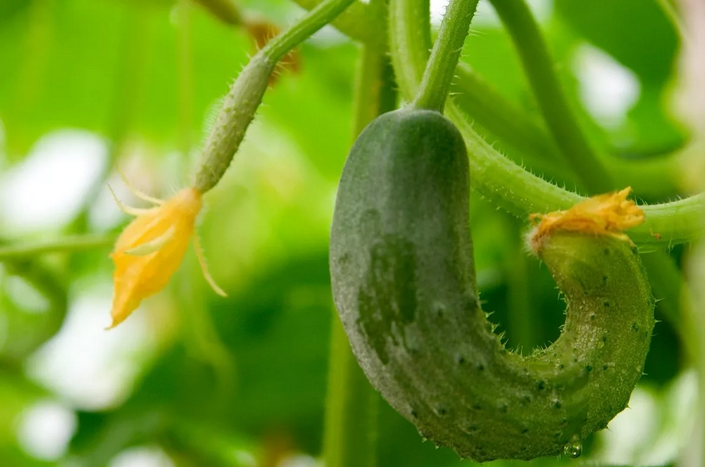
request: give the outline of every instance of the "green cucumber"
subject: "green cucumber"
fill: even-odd
[[[480,307],[476,289],[472,245],[468,221],[469,201],[469,178],[467,156],[463,141],[455,126],[438,112],[406,109],[381,115],[367,127],[356,142],[345,165],[337,197],[331,235],[330,264],[335,303],[354,352],[370,382],[396,410],[415,425],[421,434],[435,443],[453,448],[460,456],[483,462],[501,458],[526,459],[563,453],[578,454],[581,439],[604,426],[626,406],[631,392],[641,375],[654,324],[652,295],[636,249],[620,238],[559,232],[542,240],[538,254],[551,271],[569,306],[560,338],[550,346],[525,357],[505,349]]]

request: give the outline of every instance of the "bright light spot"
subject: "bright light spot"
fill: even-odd
[[[440,25],[441,22],[446,10],[447,5],[450,0],[431,0],[430,3],[431,19],[431,23],[435,25]]]
[[[552,17],[553,13],[553,0],[528,0],[528,5],[531,10],[534,17],[539,23],[543,23],[547,21]]]
[[[629,403],[629,407],[615,417],[609,424],[609,431],[605,431],[602,440],[604,444],[604,459],[616,464],[631,463],[638,454],[644,439],[652,438],[658,426],[657,416],[658,410],[658,404],[654,396],[638,386],[632,393]]]
[[[118,404],[128,395],[145,354],[153,352],[153,344],[145,320],[145,314],[137,312],[118,328],[110,331],[104,330],[110,321],[109,313],[111,308],[112,284],[102,282],[99,286],[79,297],[71,303],[69,313],[59,334],[36,352],[30,360],[27,370],[31,376],[78,407],[95,410]]]
[[[2,164],[6,156],[5,150],[6,152],[6,133],[4,125],[2,120],[0,118],[0,164]]]
[[[249,452],[242,450],[237,450],[233,452],[233,457],[237,464],[236,465],[243,467],[257,467],[257,462],[254,456]]]
[[[105,186],[97,194],[96,198],[91,205],[88,214],[89,223],[92,228],[98,231],[107,231],[126,219],[126,215],[121,212],[113,198],[108,187],[112,188],[119,200],[124,204],[131,205],[134,198],[117,173],[113,173],[106,181]]]
[[[22,448],[31,455],[41,460],[54,460],[63,455],[70,440],[76,428],[77,421],[74,412],[55,402],[49,401],[42,401],[32,406],[21,415],[18,428],[18,441]]]
[[[609,424],[609,429],[599,433],[599,446],[593,458],[608,464],[621,465],[665,465],[673,463],[682,453],[694,430],[697,414],[692,410],[697,404],[698,393],[696,373],[692,371],[680,375],[667,390],[658,392],[637,387],[632,394],[629,404],[629,408],[617,415]]]
[[[667,465],[682,457],[683,453],[687,451],[686,447],[694,439],[703,439],[693,437],[697,430],[698,414],[693,408],[697,406],[699,396],[697,378],[697,373],[692,370],[679,376],[673,383],[665,397],[665,404],[660,405],[663,413],[660,436],[655,442],[649,443],[649,454],[646,459],[653,465]]]
[[[9,299],[17,305],[17,309],[23,312],[34,313],[43,313],[48,311],[49,303],[48,299],[45,297],[27,281],[21,277],[8,274],[5,278],[4,270],[0,267],[0,278],[3,284],[3,288]]]
[[[497,28],[502,27],[501,21],[494,9],[488,1],[480,1],[471,25],[471,29],[474,27]],[[528,0],[528,4],[532,12],[535,19],[541,24],[549,20],[553,13],[553,0]],[[435,26],[439,26],[444,15],[448,0],[431,0],[431,23]]]
[[[125,450],[116,456],[109,462],[108,467],[174,467],[174,464],[168,456],[160,449],[156,447],[137,447]]]
[[[284,458],[276,467],[313,467],[317,465],[317,461],[313,457],[306,455],[295,455]]]
[[[640,85],[636,76],[629,70],[617,62],[613,58],[596,48],[588,45],[582,45],[576,53],[574,67],[579,83],[579,92],[581,100],[590,114],[596,119],[597,123],[606,128],[616,128],[624,122],[627,112],[638,99],[640,92]]]
[[[12,229],[12,234],[29,232],[59,227],[72,218],[82,206],[90,188],[101,172],[107,157],[107,149],[105,143],[98,137],[88,132],[72,130],[64,130],[46,136],[39,141],[25,160],[7,172],[0,180],[0,210],[3,216],[3,227]]]
[[[332,47],[349,42],[349,38],[332,26],[325,26],[310,37],[310,43],[322,48]]]
[[[112,188],[117,198],[125,205],[143,208],[154,206],[136,196],[125,183],[153,197],[164,199],[168,199],[182,188],[187,185],[183,175],[189,171],[186,166],[183,155],[177,152],[168,152],[163,154],[157,163],[151,156],[153,150],[140,141],[133,141],[125,151],[129,158],[122,158],[116,171],[112,171],[96,195],[96,199],[92,203],[88,213],[89,223],[93,230],[106,231],[121,223],[126,223],[131,216],[123,214],[118,207],[108,187]],[[125,181],[121,175],[120,171],[124,175]]]

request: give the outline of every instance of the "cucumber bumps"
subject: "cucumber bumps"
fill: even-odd
[[[405,109],[381,115],[367,127],[356,142],[345,165],[338,192],[331,235],[330,263],[335,303],[354,352],[371,383],[395,409],[415,425],[423,436],[479,462],[503,458],[529,459],[562,453],[579,454],[580,439],[605,426],[624,407],[642,371],[653,327],[653,299],[637,253],[628,241],[609,235],[592,236],[561,231],[542,237],[537,251],[551,271],[568,304],[566,323],[558,341],[526,358],[505,349],[481,310],[476,289],[472,245],[468,222],[469,184],[467,153],[461,136],[451,122],[435,111]]]

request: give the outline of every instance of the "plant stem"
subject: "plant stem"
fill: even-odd
[[[314,33],[329,23],[347,8],[347,7],[356,0],[327,0],[322,2],[302,18],[281,34],[271,40],[267,44],[259,53],[263,55],[273,62],[277,62],[292,49],[309,37]]]
[[[205,144],[202,162],[195,176],[194,187],[203,194],[214,187],[225,173],[238,149],[266,91],[270,77],[278,61],[294,47],[331,21],[355,0],[325,0],[314,9],[295,22],[291,27],[273,39],[252,58],[239,75],[225,99]]]
[[[594,193],[603,193],[615,188],[608,173],[603,169],[593,149],[581,129],[564,93],[554,69],[554,65],[537,24],[524,0],[490,0],[510,34],[521,59],[523,66],[547,124],[563,154],[588,188]]]
[[[377,421],[377,409],[379,397],[367,380],[350,348],[348,340],[336,313],[332,321],[326,420],[325,424],[324,457],[326,467],[374,467],[376,463]],[[354,135],[361,133],[368,123],[379,115],[396,107],[396,97],[391,66],[386,56],[375,47],[363,45],[359,59],[354,102]],[[369,7],[382,9],[384,3],[373,0]]]
[[[697,384],[699,397],[696,405],[693,409],[696,414],[694,428],[679,465],[685,467],[694,467],[701,466],[705,457],[705,443],[703,443],[705,435],[705,398],[703,394],[705,387],[705,294],[701,286],[705,278],[705,244],[701,243],[689,254],[688,274],[690,287],[683,289],[686,304],[683,311],[687,333],[685,342],[690,358],[690,362],[695,368],[698,378]]]
[[[568,208],[585,198],[552,184],[526,171],[494,150],[485,140],[476,133],[466,115],[451,101],[446,103],[446,114],[456,125],[464,137],[468,152],[474,188],[492,203],[523,219],[532,213],[543,213]],[[430,46],[428,15],[428,0],[390,0],[389,20],[390,51],[399,87],[406,98],[413,99],[417,92]],[[701,237],[705,226],[701,214],[705,208],[705,195],[701,194],[677,201],[642,207],[646,215],[646,223],[630,231],[631,238],[639,244],[654,243],[671,244],[687,242]]]
[[[461,63],[456,70],[456,78],[451,85],[451,92],[457,105],[473,120],[475,128],[480,127],[514,149],[508,156],[551,179],[564,180],[579,180],[565,160],[554,139],[541,122],[507,99],[465,63]],[[676,155],[643,159],[622,159],[605,154],[601,161],[619,187],[631,186],[637,196],[653,199],[663,199],[680,195],[680,159]],[[386,44],[380,41],[384,28],[380,24],[380,17],[374,15],[367,5],[357,2],[332,23],[344,34],[365,44],[370,44],[387,49]],[[306,9],[314,8],[322,0],[293,0]],[[417,34],[425,34],[430,30],[426,28]],[[429,39],[423,43],[432,43]],[[399,42],[392,37],[393,42]]]
[[[116,238],[112,235],[82,235],[80,236],[68,236],[56,240],[41,242],[12,244],[0,247],[0,261],[23,259],[35,256],[52,253],[67,253],[107,247],[113,244]]]
[[[369,5],[359,1],[355,1],[347,10],[330,23],[344,34],[367,45],[376,49],[387,50],[386,43],[386,16],[379,16]],[[307,10],[311,10],[317,7],[324,0],[294,0],[298,5]]]
[[[543,162],[554,166],[559,165],[561,169],[569,168],[561,153],[540,120],[529,115],[511,101],[507,99],[495,88],[483,78],[472,70],[468,64],[460,63],[456,71],[457,77],[451,84],[451,94],[455,103],[481,126],[505,143],[525,154],[538,162]],[[577,177],[570,168],[571,177]]]
[[[546,44],[537,24],[524,0],[491,0],[503,22],[510,32],[546,121],[566,160],[571,163],[585,185],[591,189],[606,190],[610,188],[608,180],[585,134],[581,129],[562,89]],[[673,296],[678,297],[677,291],[682,285],[681,275],[665,252],[657,250],[644,259],[650,282],[655,293],[664,297],[669,296],[673,301]],[[682,326],[678,308],[669,308],[668,303],[662,309],[669,313],[668,317],[677,330]]]
[[[442,112],[463,47],[464,43],[469,31],[469,27],[477,7],[478,0],[450,0],[429,60],[425,69],[418,92],[412,106],[416,108],[434,110]]]
[[[374,467],[376,463],[377,417],[378,394],[371,387],[352,353],[347,337],[336,313],[332,321],[332,333],[329,363],[328,389],[324,439],[324,458],[326,467]]]

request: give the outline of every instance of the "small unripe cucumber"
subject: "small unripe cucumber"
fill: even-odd
[[[337,198],[331,236],[330,263],[335,303],[355,354],[371,383],[397,411],[413,423],[424,437],[480,462],[503,458],[529,459],[556,454],[606,425],[627,403],[631,392],[642,373],[654,323],[652,295],[636,249],[620,238],[559,232],[543,239],[538,253],[552,273],[569,306],[561,337],[547,348],[525,357],[505,349],[480,307],[476,289],[472,245],[468,221],[469,185],[467,154],[461,135],[450,121],[435,111],[401,110],[380,116],[365,129],[352,149],[344,169]]]

